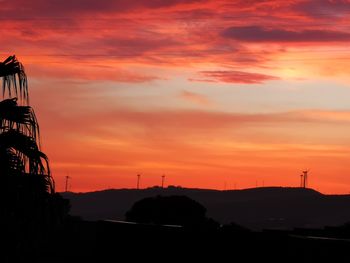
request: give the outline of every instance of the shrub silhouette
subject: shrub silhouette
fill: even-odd
[[[131,222],[144,223],[163,225],[179,225],[188,227],[203,226],[214,221],[206,218],[206,208],[199,203],[186,196],[158,196],[152,197],[145,198],[135,203],[132,207],[126,214],[126,220]]]

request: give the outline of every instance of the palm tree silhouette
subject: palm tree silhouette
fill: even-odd
[[[9,237],[13,239],[13,246],[19,248],[13,252],[23,252],[21,246],[29,250],[38,245],[41,237],[46,236],[48,231],[64,217],[68,210],[68,202],[55,193],[54,181],[51,175],[48,158],[40,149],[40,137],[39,126],[34,111],[29,105],[28,82],[23,66],[14,56],[10,56],[4,62],[0,62],[0,78],[2,78],[2,94],[4,99],[0,103],[0,179],[3,184],[0,194],[0,208],[5,212],[0,214],[0,223],[6,227]]]
[[[0,102],[0,174],[3,176],[36,176],[40,175],[42,179],[44,188],[41,190],[49,193],[54,193],[54,182],[51,175],[47,156],[40,151],[39,135],[39,126],[33,109],[28,105],[29,101],[27,79],[23,65],[17,60],[15,56],[11,56],[0,64],[0,76],[3,80],[2,90],[3,95],[6,99]],[[17,97],[12,97],[14,95]]]

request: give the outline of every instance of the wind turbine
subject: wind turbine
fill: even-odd
[[[161,188],[164,188],[165,175],[162,175],[162,179]]]
[[[303,188],[307,188],[308,180],[308,174],[309,170],[304,170],[303,173]]]
[[[140,185],[140,179],[141,175],[139,174],[137,174],[137,189],[139,189]]]
[[[65,178],[66,179],[65,182],[65,192],[68,192],[68,182],[71,178],[71,177],[67,175]]]

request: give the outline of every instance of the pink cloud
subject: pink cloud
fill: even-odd
[[[140,132],[145,135],[151,133],[155,136],[160,136],[165,130],[169,132],[176,138],[176,133],[181,132],[188,133],[202,131],[208,132],[218,130],[229,130],[233,127],[242,127],[249,125],[269,126],[274,125],[302,123],[339,123],[350,122],[350,111],[333,111],[311,110],[287,112],[267,113],[263,114],[255,113],[250,114],[246,113],[233,113],[212,111],[196,110],[174,110],[144,111],[128,108],[111,109],[108,111],[102,109],[98,112],[85,111],[81,112],[74,112],[74,104],[70,106],[68,104],[65,109],[52,109],[42,110],[41,115],[45,124],[46,128],[54,132],[59,131],[59,133],[66,130],[70,134],[84,134],[97,135],[102,137],[113,134],[113,131],[124,134],[130,134],[131,131],[138,133]]]
[[[184,90],[183,90],[180,95],[179,97],[187,101],[197,104],[207,106],[211,104],[213,103],[209,100],[209,98],[203,95],[197,93],[191,92]]]
[[[254,73],[238,71],[201,71],[200,74],[201,75],[207,79],[189,79],[193,81],[218,82],[234,83],[249,84],[258,84],[262,83],[266,81],[274,80],[278,80],[280,78],[273,76],[258,73]]]
[[[156,80],[161,78],[156,76],[139,73],[115,67],[104,67],[104,68],[85,65],[84,67],[62,66],[53,66],[49,67],[33,65],[29,65],[28,70],[31,77],[40,78],[49,78],[65,80],[86,81],[109,81],[131,83],[137,83],[148,82]]]

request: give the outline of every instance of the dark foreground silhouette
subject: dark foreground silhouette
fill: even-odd
[[[349,252],[350,246],[350,226],[346,225],[339,227],[328,227],[321,229],[296,229],[289,231],[266,230],[261,232],[251,231],[232,223],[227,225],[211,224],[203,224],[207,218],[205,216],[205,207],[185,196],[156,196],[152,198],[146,198],[135,203],[127,214],[134,222],[106,220],[102,221],[84,221],[77,218],[67,218],[61,228],[56,228],[53,236],[41,248],[40,253],[27,253],[24,262],[102,262],[133,261],[155,262],[159,261],[190,262],[208,261],[221,262],[231,261],[238,262],[348,262],[350,258]],[[178,225],[168,225],[169,221]],[[195,208],[193,214],[189,208]],[[144,222],[138,224],[134,221]],[[179,207],[184,205],[184,209]]]
[[[102,221],[89,222],[85,221],[69,221],[61,231],[57,233],[49,246],[43,246],[41,254],[33,258],[33,262],[123,262],[127,261],[132,262],[137,261],[150,262],[192,262],[206,261],[213,262],[270,262],[349,262],[350,258],[349,252],[350,231],[349,227],[339,228],[330,228],[317,230],[299,229],[292,231],[269,231],[257,232],[236,230],[236,227],[225,226],[214,230],[183,228],[168,226],[140,224],[133,224],[120,222]]]
[[[295,188],[270,187],[239,190],[220,191],[216,190],[190,189],[177,187],[161,188],[155,187],[141,190],[133,189],[116,189],[86,193],[63,193],[64,197],[70,199],[72,207],[71,212],[72,214],[88,220],[102,220],[106,219],[123,220],[125,214],[135,202],[146,197],[178,195],[185,195],[203,205],[207,210],[207,216],[222,224],[227,224],[234,222],[253,230],[274,229],[313,228],[321,228],[325,226],[338,226],[350,221],[350,195],[324,195],[311,189]]]
[[[327,227],[318,229],[298,228],[291,230],[274,230],[252,231],[233,223],[225,225],[204,225],[198,226],[205,216],[205,208],[197,202],[182,196],[167,196],[163,197],[158,195],[137,201],[126,214],[126,218],[135,222],[127,222],[108,220],[93,221],[67,220],[64,228],[58,234],[53,246],[60,249],[45,250],[46,254],[42,254],[39,262],[49,262],[48,260],[53,258],[59,262],[65,262],[69,259],[73,262],[114,262],[126,258],[130,261],[172,261],[179,262],[190,261],[197,262],[202,261],[225,262],[229,261],[238,262],[350,262],[350,224],[336,227]],[[196,211],[192,216],[190,207]],[[168,223],[177,223],[177,225],[168,225]],[[184,210],[178,206],[185,206]],[[183,220],[190,216],[190,220]]]
[[[350,226],[330,227],[319,229],[296,229],[288,231],[275,230],[251,231],[235,224],[219,225],[207,225],[197,228],[196,221],[190,220],[192,224],[187,224],[185,219],[182,225],[163,225],[162,223],[174,222],[181,223],[176,221],[177,215],[173,212],[178,210],[178,205],[185,201],[199,208],[201,216],[195,216],[201,223],[203,218],[203,207],[189,198],[167,197],[164,200],[170,200],[176,205],[170,205],[160,213],[156,220],[148,220],[148,223],[125,222],[109,220],[87,221],[72,217],[66,217],[62,224],[50,230],[50,235],[44,239],[36,249],[26,249],[2,262],[120,262],[129,261],[158,262],[163,261],[185,262],[189,261],[197,262],[202,261],[225,262],[229,260],[235,262],[350,262]],[[158,204],[149,205],[149,200],[163,199],[159,196],[152,198],[146,198],[146,203],[141,210],[148,214],[145,208],[154,209]],[[23,228],[30,234],[30,239],[36,236],[36,228],[28,226]],[[129,211],[139,210],[140,201],[135,203]],[[191,211],[186,209],[182,212],[187,218]],[[140,218],[145,218],[142,211]],[[169,215],[165,220],[164,213]],[[168,202],[163,200],[161,203]]]

